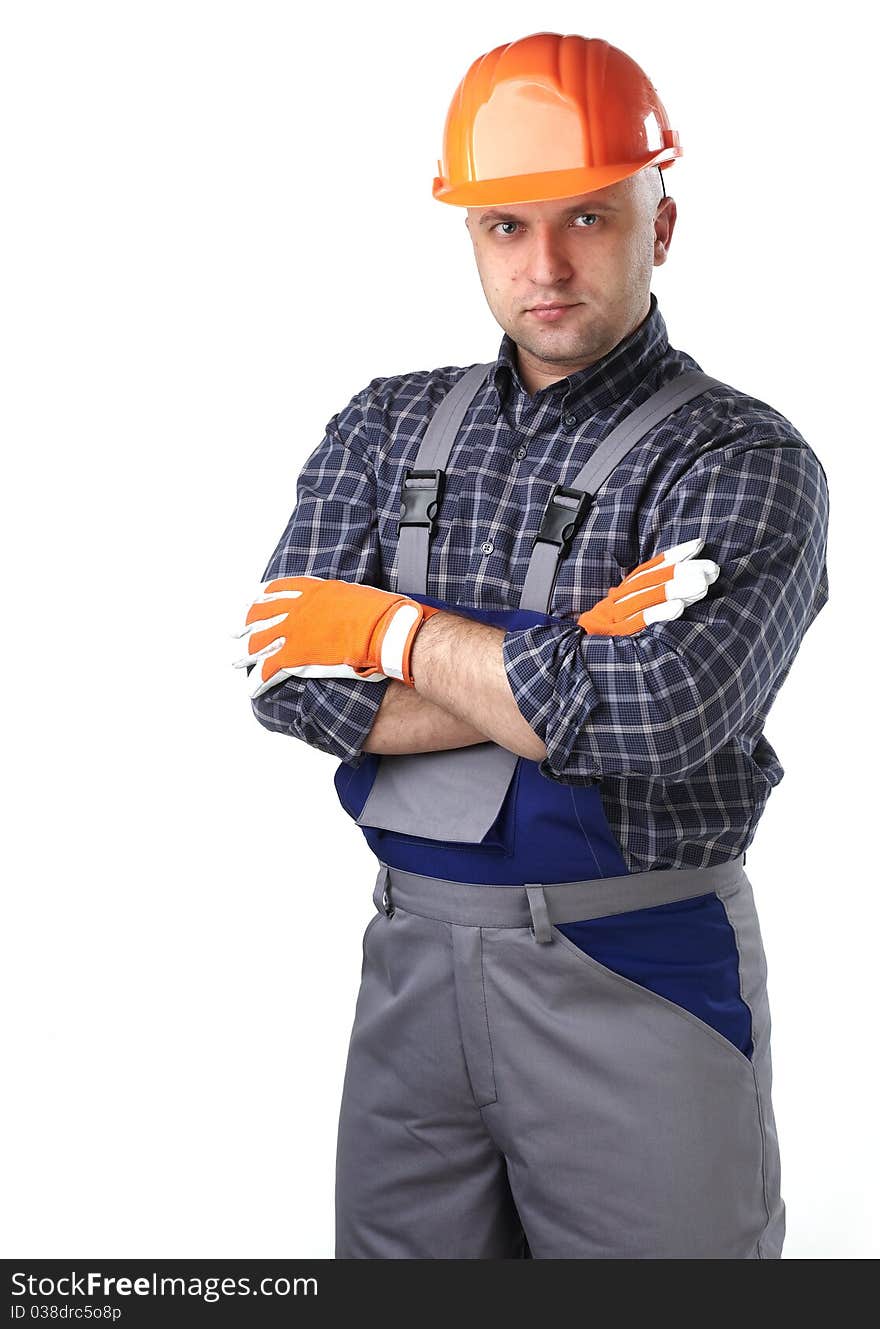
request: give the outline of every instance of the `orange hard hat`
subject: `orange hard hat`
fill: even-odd
[[[652,165],[664,169],[682,154],[677,132],[670,128],[668,116],[653,85],[633,58],[604,40],[549,32],[540,32],[497,47],[475,60],[456,89],[446,118],[442,157],[433,184],[433,197],[456,206],[480,206],[568,197],[615,183]]]

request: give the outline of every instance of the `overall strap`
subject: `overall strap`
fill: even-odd
[[[615,468],[649,430],[692,398],[717,385],[719,381],[699,371],[687,371],[666,382],[644,402],[621,421],[597,446],[570,486],[555,485],[535,540],[520,600],[520,607],[544,613],[549,611],[550,598],[559,562],[565,556],[599,489]]]
[[[473,365],[453,386],[433,413],[419,447],[415,466],[406,470],[401,491],[400,519],[398,525],[398,561],[397,592],[426,595],[429,545],[443,491],[444,471],[466,411],[494,365],[495,361]]]
[[[720,381],[697,370],[685,372],[668,381],[626,417],[597,446],[570,486],[555,485],[536,535],[519,607],[547,613],[559,562],[565,556],[598,491],[618,464],[657,423]],[[406,470],[401,490],[400,518],[398,524],[398,592],[426,595],[429,547],[442,498],[445,469],[464,416],[495,362],[475,364],[458,379],[433,413],[419,447],[415,466]]]

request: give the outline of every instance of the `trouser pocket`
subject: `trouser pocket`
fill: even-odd
[[[561,938],[590,962],[636,985],[696,1022],[713,1036],[719,1036],[748,1060],[753,1053],[752,1014],[741,993],[740,958],[736,937],[721,899],[713,892],[698,897],[605,917],[554,925]]]

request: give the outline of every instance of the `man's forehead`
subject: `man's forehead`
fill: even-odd
[[[589,207],[617,209],[623,205],[631,188],[630,178],[597,191],[561,199],[522,203],[500,204],[483,207],[468,207],[467,212],[479,222],[516,216],[532,216],[541,215],[554,216],[567,214],[576,209]]]

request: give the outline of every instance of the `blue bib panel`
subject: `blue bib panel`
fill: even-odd
[[[538,762],[520,757],[494,823],[478,843],[440,841],[366,825],[360,826],[371,849],[381,861],[395,868],[450,880],[491,885],[521,885],[527,882],[548,884],[629,875],[618,843],[605,817],[598,782],[590,785],[569,785],[543,776]],[[368,753],[356,769],[342,761],[334,774],[334,785],[343,808],[355,821],[362,813],[381,762],[381,755]],[[497,627],[519,629],[561,621],[552,615],[525,609],[485,610],[450,603],[427,596],[411,595],[411,599]]]

